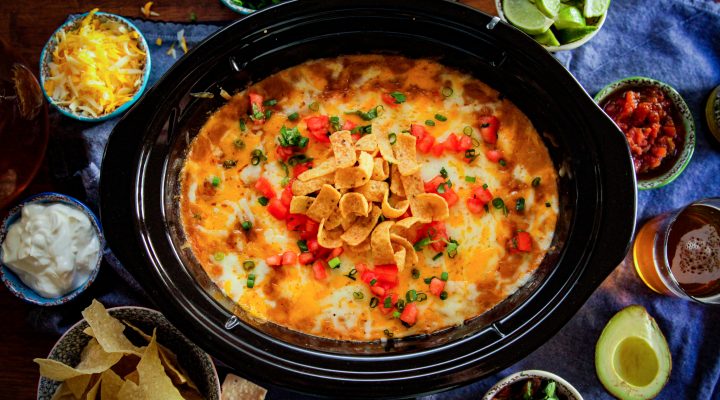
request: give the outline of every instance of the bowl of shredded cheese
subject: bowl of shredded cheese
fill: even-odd
[[[141,95],[147,84],[151,68],[151,60],[148,45],[138,28],[126,19],[119,16],[94,9],[88,13],[71,17],[53,33],[43,49],[40,60],[40,76],[42,89],[49,102],[64,115],[83,121],[101,121],[120,115],[132,105]]]

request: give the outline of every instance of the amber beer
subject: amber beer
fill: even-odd
[[[658,293],[692,299],[703,303],[720,304],[720,198],[710,198],[693,203],[678,211],[659,215],[647,222],[639,231],[635,241],[633,251],[634,263],[637,273],[646,285]]]

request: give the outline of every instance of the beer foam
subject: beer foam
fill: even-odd
[[[684,284],[704,284],[714,280],[720,279],[720,235],[714,226],[707,224],[698,229],[693,230],[688,232],[682,236],[677,246],[671,265],[671,269],[673,274],[679,283]]]

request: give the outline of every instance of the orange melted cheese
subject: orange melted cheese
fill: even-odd
[[[558,212],[556,173],[543,142],[527,117],[505,98],[479,80],[429,60],[412,60],[395,56],[366,55],[317,60],[284,70],[250,87],[250,91],[278,101],[270,118],[259,126],[246,118],[249,110],[248,90],[238,93],[210,117],[192,143],[182,173],[181,211],[187,240],[207,273],[225,294],[253,316],[311,335],[344,340],[375,340],[384,337],[386,329],[396,337],[431,332],[461,323],[490,309],[523,285],[541,262],[552,241]],[[432,259],[437,254],[428,247],[419,253],[420,279],[412,279],[410,268],[400,272],[398,287],[392,290],[402,298],[409,289],[429,294],[426,301],[418,303],[418,323],[407,329],[399,320],[368,306],[372,295],[365,283],[346,277],[357,262],[370,263],[371,255],[343,252],[339,269],[328,269],[328,279],[316,281],[309,265],[267,267],[264,258],[289,250],[299,253],[297,233],[286,230],[285,221],[276,220],[258,201],[260,195],[253,186],[260,175],[270,181],[279,195],[285,173],[276,156],[280,127],[297,127],[303,136],[309,136],[304,118],[319,115],[337,116],[361,126],[371,124],[347,111],[368,110],[382,104],[381,94],[397,91],[406,95],[407,101],[394,107],[384,106],[383,112],[371,122],[376,133],[400,132],[442,113],[448,119],[424,128],[440,142],[451,133],[461,134],[466,126],[472,127],[478,139],[478,117],[492,114],[500,119],[498,147],[507,163],[505,168],[486,159],[483,140],[476,140],[478,158],[469,165],[460,155],[447,152],[440,157],[418,153],[423,181],[430,181],[444,166],[461,200],[450,208],[450,216],[445,222],[449,235],[460,243],[457,256]],[[464,204],[473,186],[484,184],[509,207],[509,215],[490,206],[487,213],[471,214]],[[511,254],[505,245],[517,230],[529,231],[533,239],[532,252]],[[444,270],[449,276],[446,301],[430,294],[422,278],[441,275]],[[328,145],[311,140],[306,153],[317,165],[332,154]],[[250,165],[252,150],[262,150],[268,161]],[[521,197],[525,199],[525,212],[515,212],[515,201]],[[253,229],[246,233],[239,225],[245,220],[252,221]],[[246,288],[250,272],[256,276],[254,288]],[[440,94],[443,87],[452,87],[453,95],[446,97]],[[244,260],[256,263],[252,272],[243,268]],[[222,163],[230,159],[236,162],[235,166],[226,170]],[[296,111],[301,118],[289,122],[288,116]],[[530,184],[536,176],[543,182],[536,188]],[[316,112],[308,107],[315,102],[320,106]],[[477,178],[475,183],[466,182],[467,175]],[[353,292],[363,293],[363,299],[355,299]],[[244,132],[238,120],[247,120]],[[220,182],[217,188],[211,184],[216,177]]]

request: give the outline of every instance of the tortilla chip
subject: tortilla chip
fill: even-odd
[[[404,269],[406,261],[406,250],[403,246],[397,245],[393,245],[394,253],[393,257],[394,257],[395,264],[398,268],[398,272]]]
[[[337,210],[337,205],[342,195],[333,187],[331,185],[325,184],[321,189],[318,195],[311,206],[307,210],[307,216],[318,222],[329,217],[333,211]]]
[[[322,247],[329,248],[336,248],[342,246],[342,242],[341,238],[342,232],[341,230],[328,230],[325,226],[326,220],[322,218],[319,228],[317,238],[318,242]]]
[[[359,187],[367,183],[372,175],[373,167],[373,157],[367,153],[361,151],[358,161],[358,166],[338,169],[335,173],[335,187],[339,189],[347,189]]]
[[[122,378],[110,369],[102,373],[100,377],[101,384],[100,387],[100,396],[101,400],[116,399],[119,392],[124,382]]]
[[[374,134],[376,138],[378,148],[383,159],[384,159],[390,163],[396,164],[399,162],[395,157],[393,150],[393,146],[390,142],[389,135],[386,133],[379,133],[379,130],[374,125],[372,128],[373,132],[378,132]]]
[[[364,196],[361,193],[354,192],[350,193],[347,193],[343,195],[339,202],[338,208],[343,219],[350,219],[356,216],[366,217],[369,212],[369,207],[368,202]]]
[[[223,382],[221,390],[222,393],[221,400],[264,400],[267,393],[267,390],[253,383],[233,374],[228,374]]]
[[[56,381],[62,381],[82,375],[88,375],[96,373],[100,373],[110,368],[122,358],[122,353],[109,353],[105,351],[95,338],[92,338],[81,354],[81,362],[74,368],[55,360],[37,358],[33,360],[40,366],[40,375]]]
[[[315,200],[315,198],[307,196],[293,196],[289,208],[289,212],[292,214],[306,214],[308,210]]]
[[[116,363],[116,364],[112,366],[112,370],[120,376],[124,377],[125,376],[136,370],[137,364],[141,358],[134,355],[124,355],[121,360]]]
[[[405,266],[412,266],[416,265],[420,261],[413,245],[405,238],[401,236],[394,233],[391,233],[390,237],[392,242],[400,245],[405,248],[406,252],[405,261]],[[398,265],[399,270],[402,271],[404,267],[399,264]],[[396,225],[392,228],[396,228],[397,224]]]
[[[415,224],[426,222],[422,218],[415,216],[410,216],[396,222],[391,231],[399,236],[403,236],[407,237],[407,231],[411,229]]]
[[[340,218],[343,231],[347,231],[355,222],[358,218],[364,218],[362,217],[354,216],[350,218]]]
[[[339,212],[337,208],[337,206],[326,220],[325,223],[325,229],[330,230],[332,230],[342,225],[343,219]]]
[[[371,247],[370,238],[368,237],[358,245],[356,246],[347,246],[348,250],[353,252],[356,254],[363,254],[371,251]]]
[[[387,182],[370,180],[368,183],[355,189],[355,192],[363,195],[368,201],[375,202],[382,202],[385,194],[389,189]]]
[[[62,382],[58,387],[52,397],[51,400],[75,400],[76,398],[64,382]]]
[[[438,221],[443,220],[449,217],[449,209],[446,200],[437,194],[433,193],[424,193],[416,196],[411,202],[412,211],[413,215],[427,221]]]
[[[99,374],[98,376],[94,376],[94,380],[89,390],[85,394],[84,398],[87,400],[95,400],[100,389],[101,382]]]
[[[137,370],[139,377],[139,387],[142,391],[147,399],[169,400],[174,399],[179,400],[183,400],[178,390],[173,384],[171,380],[166,374],[160,358],[156,341],[156,335],[153,331],[153,336],[137,366]]]
[[[84,329],[83,328],[83,333],[84,333],[89,336],[93,337],[95,336],[93,331],[91,327],[89,326]]]
[[[367,217],[358,218],[352,226],[341,235],[341,239],[350,246],[356,246],[363,242],[370,234],[375,226],[382,212],[378,207],[373,205],[372,209]]]
[[[72,393],[75,398],[81,398],[91,385],[91,378],[95,375],[81,375],[65,380],[65,384],[68,390]]]
[[[329,158],[317,166],[316,166],[301,173],[297,178],[298,181],[306,182],[315,179],[331,174],[336,170],[336,162],[334,158]]]
[[[374,164],[371,179],[374,180],[382,181],[386,180],[389,176],[389,163],[382,158],[378,157],[373,159]]]
[[[394,225],[394,221],[384,221],[377,225],[373,231],[371,237],[371,246],[373,254],[373,261],[375,265],[386,264],[395,264],[394,252],[390,238],[390,228]]]
[[[331,147],[334,155],[336,168],[344,168],[353,166],[357,160],[355,149],[350,131],[346,130],[333,133],[330,137]]]
[[[141,388],[137,384],[130,380],[126,380],[118,392],[117,400],[132,400],[145,399],[147,398]]]
[[[393,146],[395,155],[400,173],[405,176],[413,174],[420,171],[420,165],[417,161],[416,150],[416,143],[417,139],[415,136],[405,133],[399,133],[397,136],[396,142]]]
[[[402,177],[398,169],[397,164],[391,164],[390,167],[390,191],[394,194],[403,197],[407,197],[403,186]]]
[[[404,214],[408,209],[411,203],[407,200],[398,201],[394,207],[389,203],[389,198],[387,190],[383,196],[382,207],[383,214],[386,218],[393,219],[398,218]]]
[[[298,196],[302,196],[310,194],[319,191],[323,185],[328,184],[332,184],[334,181],[334,175],[330,174],[318,178],[303,182],[298,179],[294,180],[292,184],[292,189],[293,195]]]
[[[411,206],[413,200],[416,195],[421,194],[425,192],[424,187],[424,183],[420,174],[419,171],[411,175],[400,175],[406,197],[411,201]]]
[[[371,133],[363,136],[355,143],[355,149],[358,151],[364,151],[374,155],[378,150],[378,146],[375,134]]]
[[[95,337],[104,350],[109,353],[114,353],[133,354],[140,355],[142,350],[138,348],[130,342],[124,334],[125,326],[118,320],[109,315],[104,306],[96,300],[93,300],[90,306],[83,310],[82,314],[92,329]]]
[[[129,381],[131,381],[136,384],[139,384],[139,374],[137,370],[135,370],[130,373],[124,376],[124,380]]]

